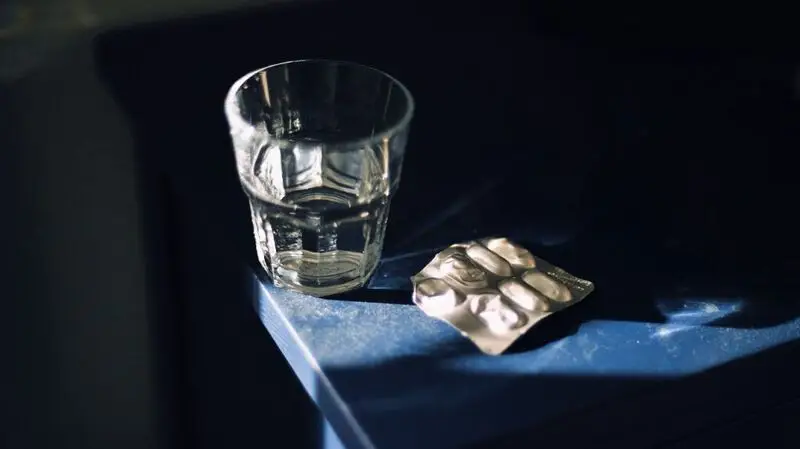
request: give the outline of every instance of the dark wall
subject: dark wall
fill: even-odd
[[[0,429],[3,447],[51,447],[65,444],[80,447],[158,447],[153,412],[157,407],[153,387],[151,351],[141,228],[130,135],[114,101],[101,89],[95,74],[89,39],[74,37],[59,42],[60,51],[3,86],[0,104],[0,164],[3,205],[0,222],[2,279],[3,391],[1,408],[6,419]]]

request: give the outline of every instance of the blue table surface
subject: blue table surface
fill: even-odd
[[[528,438],[584,444],[614,441],[618,448],[627,440],[633,447],[643,444],[643,433],[653,441],[665,440],[776,403],[775,391],[769,396],[760,386],[772,376],[772,388],[781,388],[779,401],[797,394],[790,381],[797,373],[779,356],[760,358],[750,356],[798,340],[800,325],[793,302],[757,304],[744,297],[687,296],[656,299],[653,304],[662,318],[651,321],[597,319],[597,308],[588,305],[615,299],[600,281],[586,304],[554,316],[532,331],[520,347],[501,357],[483,356],[449,326],[428,317],[410,303],[407,275],[416,271],[434,253],[424,252],[385,259],[367,290],[331,299],[321,299],[281,290],[255,277],[259,312],[263,322],[308,391],[348,448],[437,448],[516,445]],[[749,326],[732,319],[737,316],[761,317],[762,326]]]

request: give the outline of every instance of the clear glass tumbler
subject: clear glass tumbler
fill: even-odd
[[[354,63],[322,60],[301,60],[272,65],[249,73],[234,83],[225,99],[225,111],[229,124],[240,181],[250,201],[256,246],[260,262],[276,285],[318,296],[335,294],[362,286],[377,266],[382,248],[391,197],[398,187],[409,127],[413,112],[413,100],[408,90],[394,78],[376,69]]]

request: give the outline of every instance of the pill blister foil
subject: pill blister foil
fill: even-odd
[[[502,353],[515,341],[546,317],[580,301],[594,290],[593,282],[576,277],[536,256],[521,246],[503,237],[496,237],[452,245],[439,253],[418,273],[411,278],[414,287],[413,302],[428,315],[446,322],[458,330],[486,354],[497,355]]]

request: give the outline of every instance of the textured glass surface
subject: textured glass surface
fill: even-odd
[[[249,73],[234,84],[226,99],[225,110],[229,122],[239,176],[250,202],[256,247],[261,263],[276,285],[319,296],[335,294],[361,286],[376,268],[381,252],[391,196],[398,186],[408,130],[413,111],[413,100],[405,87],[388,75],[375,69],[352,63],[318,60],[306,60],[278,64]]]

